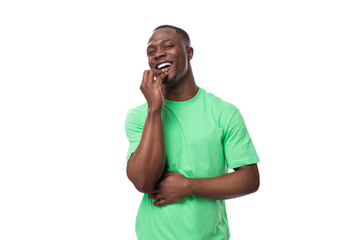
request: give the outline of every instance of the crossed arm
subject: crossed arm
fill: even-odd
[[[161,120],[161,111],[149,111],[144,126],[141,140],[137,148],[129,160],[127,167],[127,173],[128,177],[139,191],[148,194],[148,198],[159,200],[154,202],[154,206],[160,206],[177,202],[188,196],[195,195],[213,199],[228,199],[243,196],[257,191],[259,184],[259,176],[257,164],[246,165],[235,169],[235,172],[229,173],[218,177],[197,179],[192,178],[188,178],[181,174],[176,172],[170,172],[163,174],[165,163],[165,152]]]
[[[148,195],[148,198],[153,199],[159,200],[153,203],[154,206],[160,206],[177,202],[188,196],[196,195],[212,199],[221,200],[239,197],[255,192],[259,186],[259,176],[257,167],[257,163],[256,164],[248,165],[235,169],[235,172],[229,173],[218,177],[197,179],[193,178],[187,178],[181,174],[176,172],[170,172],[166,173],[152,193]]]

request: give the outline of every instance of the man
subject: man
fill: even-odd
[[[162,25],[155,29],[148,43],[147,53],[150,69],[144,72],[140,89],[148,102],[128,111],[125,125],[127,136],[130,142],[127,157],[127,175],[138,191],[145,193],[138,211],[136,222],[136,233],[139,240],[228,240],[230,236],[224,200],[256,192],[259,186],[259,175],[257,165],[259,160],[239,110],[233,105],[196,86],[190,62],[193,56],[193,51],[188,34],[183,30],[174,26]],[[230,167],[234,172],[228,173]]]

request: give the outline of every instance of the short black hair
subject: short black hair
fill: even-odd
[[[185,41],[189,46],[191,45],[190,38],[186,31],[183,30],[183,29],[170,25],[161,25],[157,27],[153,30],[153,31],[164,28],[170,28],[174,29],[177,33],[181,34]]]

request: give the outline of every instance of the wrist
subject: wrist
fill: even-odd
[[[196,184],[196,179],[192,178],[186,178],[186,186],[187,192],[186,190],[187,196],[191,196],[196,194],[194,192]]]
[[[161,113],[162,108],[158,108],[148,107],[148,114],[157,114]]]

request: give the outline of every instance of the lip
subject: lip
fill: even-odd
[[[170,62],[171,64],[171,65],[161,69],[166,71],[164,72],[169,72],[174,64],[174,62],[172,61],[160,61],[162,62],[157,62],[154,66],[153,68],[157,70],[160,70],[156,67],[159,65],[163,63]]]
[[[173,65],[172,63],[171,65],[165,68],[162,68],[166,71],[164,72],[169,72],[171,68]]]
[[[168,69],[169,68],[173,65],[173,61],[162,61],[157,63],[156,63],[154,68],[157,69],[159,68],[157,68],[160,64],[168,62],[172,64],[171,65],[163,69]]]

